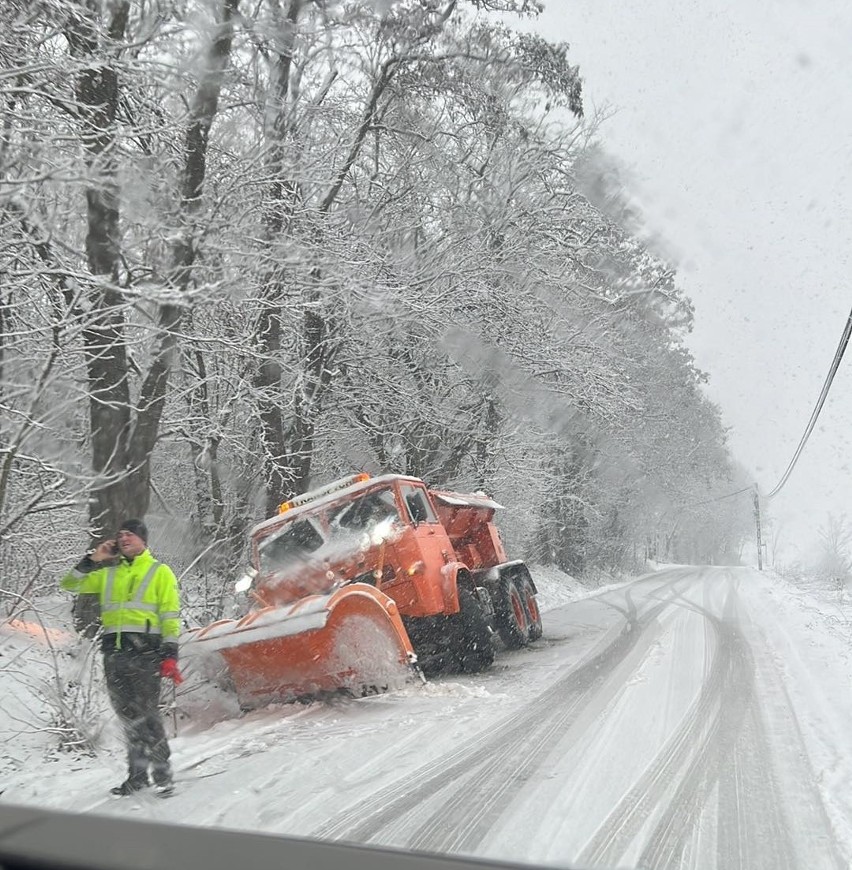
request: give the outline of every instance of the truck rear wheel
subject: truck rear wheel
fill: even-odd
[[[536,597],[535,589],[529,577],[524,577],[521,581],[521,592],[528,621],[528,635],[529,641],[534,641],[540,639],[543,634],[543,628],[541,616]]]
[[[491,640],[491,632],[483,609],[474,593],[465,587],[460,587],[458,591],[460,611],[454,618],[456,622],[456,631],[454,641],[454,655],[460,671],[471,673],[480,671],[491,665],[494,659],[494,650]]]
[[[520,586],[523,581],[516,581],[515,577],[505,576],[500,579],[496,604],[496,621],[499,634],[507,648],[516,649],[525,646],[529,641],[529,622],[524,602],[524,597]]]

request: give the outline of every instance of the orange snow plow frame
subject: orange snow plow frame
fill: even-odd
[[[341,692],[360,696],[387,689],[392,685],[401,684],[414,673],[415,655],[395,602],[381,591],[365,583],[351,583],[324,595],[310,595],[288,606],[270,606],[252,611],[239,620],[221,620],[190,633],[183,641],[186,654],[214,652],[224,658],[242,709],[250,709],[275,701],[283,702]]]

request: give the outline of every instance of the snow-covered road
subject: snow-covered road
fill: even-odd
[[[848,747],[833,744],[826,732],[837,720],[825,715],[826,674],[812,673],[814,659],[799,655],[791,623],[781,632],[777,603],[767,597],[766,578],[749,569],[671,568],[602,594],[547,611],[544,638],[531,649],[500,655],[491,671],[473,677],[449,678],[382,696],[353,701],[266,710],[207,726],[189,721],[172,745],[181,788],[168,802],[146,796],[118,801],[103,800],[104,769],[87,768],[62,776],[62,793],[20,791],[10,799],[60,808],[134,814],[138,817],[565,866],[598,867],[840,868],[849,866],[849,843],[839,782],[849,772]]]

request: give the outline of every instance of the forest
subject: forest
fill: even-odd
[[[6,610],[54,583],[73,558],[128,516],[146,517],[155,554],[173,565],[198,619],[220,616],[233,575],[245,560],[246,532],[288,498],[355,471],[412,474],[443,488],[486,492],[504,505],[500,524],[511,556],[557,567],[580,578],[631,570],[646,560],[734,563],[753,528],[749,500],[719,498],[749,485],[727,446],[725,426],[686,345],[694,314],[672,262],[655,250],[605,148],[606,119],[584,113],[582,75],[569,49],[535,32],[536,0],[2,0],[0,53],[0,549]]]

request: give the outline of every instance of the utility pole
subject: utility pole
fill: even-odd
[[[760,514],[759,495],[756,483],[753,495],[754,513],[756,526],[756,538],[757,548],[758,568],[762,571],[763,564]]]

